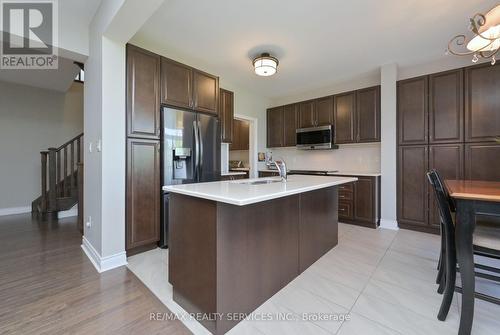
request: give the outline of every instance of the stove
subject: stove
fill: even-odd
[[[289,170],[288,173],[290,175],[313,175],[328,176],[328,175],[339,171],[337,170]]]

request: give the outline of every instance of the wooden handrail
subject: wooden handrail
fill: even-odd
[[[73,142],[74,142],[82,137],[83,137],[83,133],[82,133],[78,135],[68,141],[59,147],[58,146],[57,151],[61,151],[65,147],[69,145]]]

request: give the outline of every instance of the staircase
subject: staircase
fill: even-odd
[[[80,213],[81,202],[83,191],[83,154],[82,149],[83,134],[80,134],[67,142],[58,148],[50,148],[46,151],[41,151],[41,195],[32,202],[32,213],[43,215],[53,215],[57,216],[57,212],[71,209],[75,204],[79,203],[79,215]]]

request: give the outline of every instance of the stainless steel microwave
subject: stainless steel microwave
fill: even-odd
[[[332,125],[326,125],[328,126],[323,126],[307,128],[301,128],[296,130],[296,145],[297,149],[309,150],[324,149],[335,149],[339,147],[334,144],[334,131]]]

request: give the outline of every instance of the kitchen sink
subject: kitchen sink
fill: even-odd
[[[276,183],[280,183],[283,181],[279,180],[255,180],[257,181],[239,182],[239,184],[252,185],[260,185]]]

